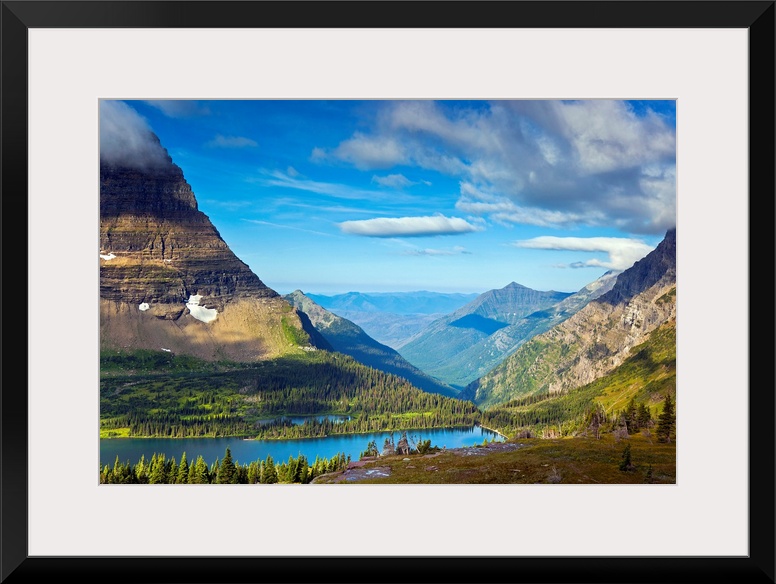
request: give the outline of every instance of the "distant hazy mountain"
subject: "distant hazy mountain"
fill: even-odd
[[[409,363],[397,352],[389,347],[378,342],[365,333],[361,328],[352,322],[333,313],[320,306],[301,291],[297,290],[283,297],[308,318],[312,325],[335,351],[348,355],[360,362],[376,369],[403,377],[417,387],[426,391],[454,397],[458,396],[458,391],[432,378]]]
[[[329,296],[310,293],[306,295],[325,309],[334,309],[364,312],[385,312],[399,314],[446,314],[457,309],[478,296],[477,293],[466,294],[462,293],[447,293],[424,291],[415,291],[411,292],[383,292],[373,293],[351,292]]]
[[[542,334],[533,337],[491,371],[468,386],[461,395],[485,408],[517,397],[543,392],[558,393],[570,391],[602,377],[615,369],[629,357],[631,348],[647,340],[658,327],[676,318],[676,229],[671,229],[656,249],[619,275],[612,289],[586,305],[574,315]]]
[[[537,291],[513,282],[503,288],[483,293],[467,304],[451,313],[435,321],[400,348],[400,353],[409,361],[424,371],[450,384],[461,384],[462,373],[456,369],[451,375],[449,365],[462,353],[505,327],[516,324],[531,313],[550,308],[572,294],[553,291]]]
[[[611,290],[620,272],[609,271],[600,278],[589,284],[576,293],[545,309],[534,312],[522,318],[515,323],[499,329],[470,347],[451,356],[444,362],[427,372],[456,386],[464,386],[486,374],[531,337],[546,331],[573,315],[589,302]]]
[[[338,309],[334,308],[330,311],[359,325],[370,337],[381,343],[398,350],[414,336],[433,322],[445,314],[440,313],[434,314],[400,314],[384,312],[364,312]]]
[[[450,293],[418,291],[414,292],[382,293],[363,293],[357,292],[328,296],[317,294],[306,295],[332,312],[355,323],[374,339],[397,350],[411,338],[435,320],[459,308],[475,298],[478,294]]]

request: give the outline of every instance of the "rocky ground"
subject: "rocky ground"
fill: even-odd
[[[492,443],[487,446],[482,446],[448,449],[444,449],[430,454],[405,456],[397,455],[393,456],[365,457],[358,461],[351,461],[346,470],[322,475],[312,480],[311,484],[328,484],[360,482],[364,480],[390,477],[393,472],[393,465],[400,464],[405,469],[414,469],[416,473],[438,473],[440,469],[439,464],[433,464],[433,459],[452,457],[480,457],[503,452],[512,452],[525,446],[521,443]]]
[[[663,444],[637,434],[621,440],[607,434],[598,439],[591,437],[556,439],[528,439],[462,448],[444,449],[428,454],[393,455],[373,457],[351,462],[346,470],[317,477],[312,483],[319,484],[507,484],[640,484],[651,483],[676,484],[676,443]],[[626,472],[620,469],[626,443],[632,448],[632,467]]]

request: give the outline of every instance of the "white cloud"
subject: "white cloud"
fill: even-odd
[[[469,189],[469,193],[460,197],[456,204],[457,209],[474,216],[488,216],[491,221],[504,225],[515,224],[524,224],[545,227],[554,227],[569,226],[580,223],[594,223],[600,218],[600,212],[596,210],[590,210],[585,214],[535,207],[531,208],[518,205],[510,198],[482,193],[474,194],[473,190]]]
[[[563,133],[573,148],[581,168],[587,172],[599,173],[651,163],[664,157],[674,158],[675,152],[675,135],[657,115],[649,114],[639,119],[623,102],[606,100],[592,100],[563,105],[563,102],[550,102],[554,107],[554,112],[562,122]]]
[[[626,270],[654,249],[640,240],[625,238],[603,237],[582,238],[574,237],[541,236],[532,239],[515,242],[511,245],[522,248],[587,252],[602,252],[608,254],[608,262],[595,258],[582,262],[573,262],[567,266],[572,268],[591,267],[599,267],[616,270]]]
[[[405,250],[401,255],[418,256],[449,256],[465,254],[463,255],[469,255],[472,253],[460,246],[456,246],[450,249],[436,249],[430,248]]]
[[[364,170],[387,168],[406,162],[408,158],[400,142],[390,137],[369,137],[357,132],[352,138],[343,142],[333,151],[332,155],[341,160],[351,163],[358,168]],[[318,149],[314,149],[313,153],[314,157],[319,150],[319,156],[324,153]]]
[[[655,113],[637,114],[625,101],[607,100],[568,101],[554,100],[533,101],[517,100],[486,103],[477,108],[450,107],[443,102],[421,101],[391,101],[380,111],[370,131],[359,131],[326,153],[326,157],[349,163],[362,170],[388,168],[400,164],[436,171],[451,176],[511,203],[518,210],[490,217],[490,207],[471,207],[470,213],[477,212],[501,222],[526,223],[561,227],[572,224],[613,225],[634,233],[662,233],[675,225],[676,206],[675,185],[675,128]],[[462,205],[474,203],[477,199],[462,192]]]
[[[328,156],[325,149],[318,147],[314,147],[311,152],[310,160],[314,162],[323,162],[327,160]]]
[[[227,148],[236,148],[257,147],[258,145],[256,141],[246,137],[238,136],[224,136],[219,134],[206,144],[208,147]]]
[[[372,181],[384,187],[400,189],[418,184],[418,183],[410,180],[402,174],[390,174],[386,176],[379,176],[375,175],[372,177]]]
[[[167,116],[174,118],[187,118],[201,116],[211,114],[208,108],[201,105],[195,100],[185,100],[163,99],[161,100],[145,100],[145,103],[159,110]]]
[[[364,199],[371,200],[375,200],[386,197],[386,194],[375,191],[359,189],[343,184],[322,182],[305,179],[296,178],[280,171],[264,171],[264,177],[251,179],[249,181],[265,186],[279,187],[299,190],[331,196],[337,198],[357,200]]]
[[[461,218],[439,215],[429,216],[390,218],[379,218],[364,220],[345,221],[339,224],[340,229],[346,234],[374,237],[416,237],[461,234],[480,230],[481,229]]]
[[[107,164],[132,168],[149,168],[160,167],[170,164],[171,160],[156,136],[151,130],[147,122],[132,108],[124,102],[115,100],[100,100],[99,105],[100,158],[102,162]]]

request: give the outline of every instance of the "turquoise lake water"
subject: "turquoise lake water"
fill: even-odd
[[[201,454],[208,465],[223,457],[228,446],[234,460],[242,464],[246,464],[256,460],[264,460],[270,454],[277,463],[304,454],[311,464],[317,457],[330,458],[342,451],[356,461],[372,439],[381,451],[386,437],[390,436],[392,432],[376,432],[378,433],[338,435],[321,438],[286,440],[246,440],[239,438],[195,438],[177,439],[155,438],[117,438],[100,440],[100,454],[101,466],[113,464],[117,456],[121,462],[136,463],[142,455],[149,460],[154,453],[163,453],[167,458],[174,457],[179,462],[184,451],[189,461],[195,460]],[[432,446],[455,448],[480,444],[486,439],[490,441],[503,441],[502,437],[492,431],[478,427],[465,428],[450,428],[407,431],[409,438],[418,437],[423,440],[430,439]],[[393,432],[394,440],[398,442],[402,432]]]

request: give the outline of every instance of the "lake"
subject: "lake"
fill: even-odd
[[[144,455],[147,461],[155,453],[163,453],[167,458],[174,457],[179,462],[184,451],[189,463],[201,454],[208,465],[223,457],[228,446],[236,463],[246,464],[256,460],[264,460],[270,454],[276,463],[284,462],[291,456],[296,458],[302,453],[311,464],[317,457],[330,458],[342,451],[353,460],[358,460],[361,452],[365,451],[369,442],[374,439],[380,451],[391,432],[337,435],[327,437],[289,440],[245,440],[241,438],[117,438],[100,440],[101,467],[107,464],[112,466],[117,456],[120,461],[135,463]],[[489,430],[479,427],[465,428],[449,428],[406,431],[409,438],[417,436],[424,440],[430,439],[432,446],[455,448],[480,444],[486,439],[490,441],[504,441],[501,436]],[[403,432],[393,432],[394,439],[397,443]]]

